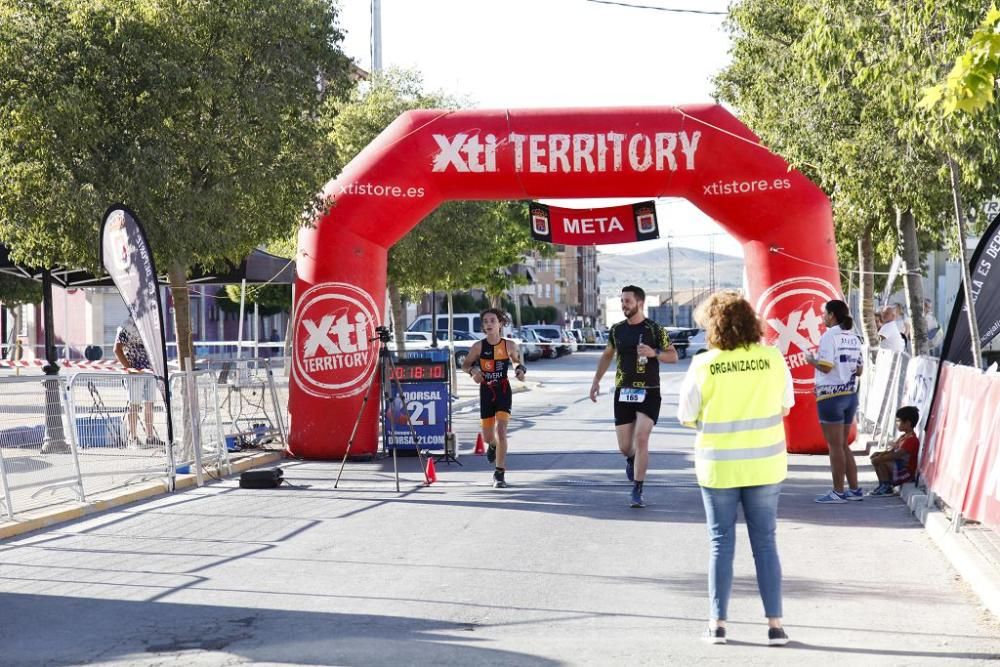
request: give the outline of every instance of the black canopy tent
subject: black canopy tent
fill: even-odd
[[[43,290],[43,325],[45,341],[45,357],[49,364],[42,369],[48,374],[58,373],[55,350],[51,286],[56,284],[64,288],[115,287],[109,275],[103,274],[96,275],[86,269],[55,266],[48,269],[42,269],[22,266],[10,260],[10,248],[0,243],[0,273],[12,276],[41,282]],[[197,266],[187,280],[189,284],[295,284],[295,262],[256,248],[238,265],[227,264],[222,270],[209,271]],[[163,285],[169,284],[166,274],[159,276],[158,282]]]

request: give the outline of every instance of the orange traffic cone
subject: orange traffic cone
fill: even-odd
[[[430,485],[437,481],[435,464],[435,460],[433,456],[428,456],[425,473],[425,485]]]
[[[485,455],[485,447],[483,438],[482,433],[479,433],[476,442],[474,452],[475,455]]]

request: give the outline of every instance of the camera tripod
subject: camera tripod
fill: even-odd
[[[376,379],[379,379],[381,390],[381,401],[379,413],[383,430],[383,447],[387,446],[385,428],[386,420],[392,415],[393,405],[390,381],[395,383],[397,399],[404,402],[402,411],[406,411],[402,386],[395,373],[395,365],[387,348],[391,333],[387,327],[376,327],[376,336],[369,339],[371,343],[379,340],[378,364],[367,384],[359,413],[351,432],[334,487],[338,487],[341,478],[374,384]],[[419,463],[424,475],[425,484],[431,484],[427,474],[427,470],[412,423],[407,419],[406,423],[416,450]],[[396,491],[400,491],[397,455],[398,447],[393,446],[392,454]]]

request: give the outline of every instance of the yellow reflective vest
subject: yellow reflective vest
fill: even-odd
[[[755,344],[745,348],[726,350],[714,349],[696,356],[691,362],[701,396],[701,405],[696,426],[697,431],[695,457],[698,482],[702,487],[717,488],[745,487],[778,483],[787,476],[787,457],[783,419],[783,400],[787,379],[784,357],[775,347]]]

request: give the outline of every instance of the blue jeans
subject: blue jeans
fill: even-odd
[[[758,589],[764,605],[765,617],[782,617],[782,572],[775,539],[778,501],[781,483],[769,485],[737,488],[701,488],[711,546],[709,568],[710,619],[726,621],[732,586],[737,508],[742,503],[756,568]]]

